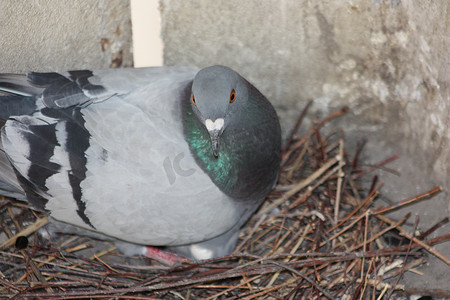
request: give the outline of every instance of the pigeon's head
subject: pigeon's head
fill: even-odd
[[[202,69],[197,74],[193,80],[191,97],[191,105],[196,116],[205,126],[210,136],[211,140],[213,153],[216,158],[219,154],[219,142],[222,134],[229,124],[233,123],[248,100],[248,87],[246,81],[238,73],[227,67],[217,65]]]

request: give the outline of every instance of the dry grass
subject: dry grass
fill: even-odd
[[[283,149],[282,167],[278,184],[265,203],[242,230],[238,246],[233,255],[201,262],[187,262],[171,267],[162,266],[147,259],[125,258],[115,252],[112,244],[97,241],[108,248],[89,257],[80,254],[94,242],[65,234],[53,242],[43,240],[36,235],[36,230],[47,222],[47,218],[19,201],[4,198],[0,200],[1,230],[7,241],[0,246],[0,297],[19,299],[37,298],[54,299],[108,298],[121,299],[363,299],[386,299],[394,293],[408,293],[404,286],[397,284],[405,272],[418,272],[414,268],[426,262],[425,252],[438,257],[448,265],[450,260],[434,250],[431,246],[448,240],[450,235],[427,239],[431,233],[449,220],[445,219],[418,236],[414,236],[402,227],[409,215],[397,221],[390,220],[382,214],[404,205],[427,198],[440,191],[440,186],[389,208],[376,203],[380,187],[375,176],[369,189],[363,190],[360,183],[362,176],[370,182],[370,172],[396,158],[392,157],[371,167],[361,168],[358,160],[359,148],[351,159],[347,156],[343,139],[339,131],[323,134],[323,125],[345,113],[343,109],[316,123],[306,136],[291,136]],[[28,236],[33,242],[21,251],[14,246],[18,236]],[[449,296],[450,291],[426,291],[437,296]],[[388,238],[399,243],[387,243]],[[301,123],[303,112],[296,127]]]

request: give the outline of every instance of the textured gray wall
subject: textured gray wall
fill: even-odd
[[[48,71],[87,68],[102,68],[132,65],[131,38],[131,25],[129,1],[119,0],[84,0],[63,0],[59,1],[41,0],[36,1],[20,0],[14,1],[0,1],[0,72]]]
[[[203,66],[220,63],[233,67],[255,83],[276,106],[284,121],[292,121],[299,112],[291,108],[302,108],[307,99],[315,99],[315,109],[325,112],[349,104],[352,115],[351,121],[346,125],[351,129],[366,132],[382,132],[387,140],[401,142],[414,151],[421,150],[428,167],[427,172],[442,174],[441,182],[449,185],[450,163],[449,141],[450,137],[449,66],[450,60],[449,1],[365,1],[247,1],[177,1],[163,0],[162,5],[163,21],[164,59],[165,65],[190,65]]]
[[[424,228],[449,215],[450,161],[450,54],[449,1],[377,0],[334,1],[284,0],[247,1],[243,0],[197,1],[162,0],[162,35],[164,43],[164,64],[169,65],[186,65],[205,66],[213,64],[223,64],[234,68],[251,81],[275,104],[285,130],[290,128],[308,99],[314,99],[314,105],[309,115],[310,119],[347,104],[352,111],[338,122],[345,130],[348,144],[364,137],[368,138],[367,160],[377,162],[395,153],[401,153],[401,159],[388,166],[400,172],[400,176],[384,172],[379,178],[385,182],[382,192],[393,201],[399,201],[428,190],[439,184],[444,186],[445,192],[430,200],[408,208],[416,211]],[[404,275],[413,283],[425,288],[446,286],[450,277],[450,268],[440,261],[432,259],[426,276]],[[450,257],[449,243],[435,247]],[[449,233],[450,226],[446,226],[440,233]]]

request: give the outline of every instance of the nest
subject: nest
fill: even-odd
[[[409,214],[398,220],[390,220],[384,214],[407,204],[427,198],[440,191],[439,187],[391,206],[376,202],[381,184],[370,172],[397,158],[391,157],[375,165],[362,167],[359,162],[360,147],[350,159],[345,150],[342,131],[333,130],[324,135],[324,127],[331,119],[343,115],[348,109],[338,110],[315,124],[307,134],[300,137],[295,134],[307,109],[305,108],[283,148],[281,169],[277,186],[264,204],[242,229],[237,248],[232,255],[199,262],[186,262],[173,266],[165,266],[144,258],[126,258],[116,251],[112,243],[67,235],[61,235],[57,241],[42,240],[35,232],[48,221],[44,214],[31,209],[26,203],[6,198],[0,199],[0,233],[6,241],[0,245],[0,297],[19,299],[37,298],[54,299],[106,298],[123,299],[354,299],[381,299],[399,293],[415,293],[398,283],[405,272],[418,272],[415,268],[425,263],[427,255],[435,255],[449,265],[449,260],[431,247],[449,239],[450,235],[427,239],[431,233],[448,221],[448,217],[419,235],[411,234],[401,226],[407,221]],[[87,249],[95,250],[91,256],[82,253]],[[368,188],[362,188],[362,180],[370,183]],[[107,248],[98,253],[98,244]],[[413,233],[418,225],[417,219],[413,227]]]

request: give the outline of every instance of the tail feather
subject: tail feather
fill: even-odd
[[[5,92],[11,94],[25,96],[33,96],[41,94],[44,89],[31,84],[27,76],[23,74],[11,74],[7,73],[5,74],[0,74],[0,91]]]
[[[25,115],[31,115],[36,109],[36,96],[42,92],[42,88],[31,85],[26,75],[10,74],[0,74],[0,91],[8,94],[0,96],[0,128],[3,128],[7,119],[8,119],[12,116]],[[0,194],[6,196],[21,200],[25,200],[25,194],[22,188],[3,148],[2,140],[0,135]]]
[[[0,96],[0,128],[3,126],[7,119],[12,116],[27,115],[31,115],[36,109],[36,104],[35,97],[31,97],[12,95],[6,96]]]
[[[1,195],[22,200],[26,200],[24,191],[22,189],[18,181],[14,171],[10,164],[8,159],[2,148],[2,147],[0,142],[0,195]]]

